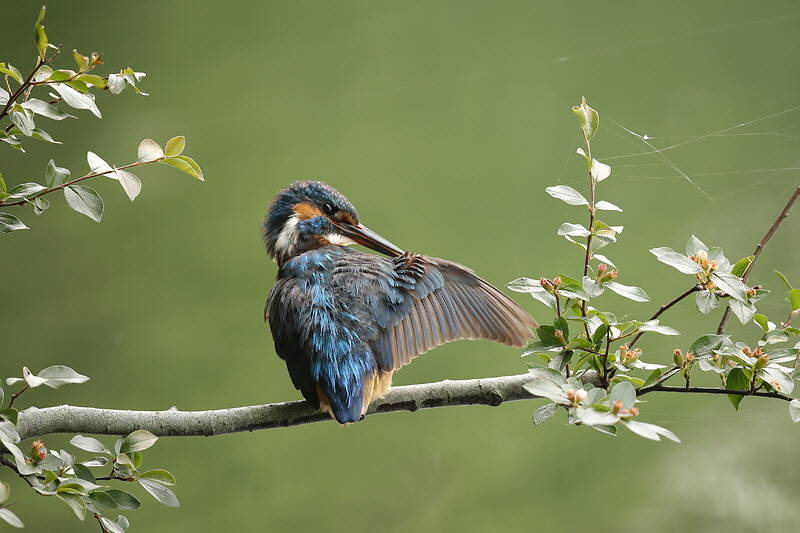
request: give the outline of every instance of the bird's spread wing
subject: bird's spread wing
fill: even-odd
[[[531,328],[536,327],[536,321],[515,302],[462,265],[440,259],[406,253],[393,259],[395,279],[401,292],[406,293],[405,305],[396,306],[389,314],[387,323],[370,342],[379,367],[386,371],[398,369],[417,356],[443,343],[460,339],[485,339],[516,347],[524,347],[533,336]]]

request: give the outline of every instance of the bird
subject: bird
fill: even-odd
[[[277,355],[285,361],[293,385],[315,409],[327,411],[339,424],[349,425],[363,418],[371,402],[390,390],[393,372],[434,347],[457,339],[486,339],[521,349],[534,337],[532,328],[539,327],[533,317],[506,295],[461,264],[402,250],[362,224],[355,208],[340,192],[322,181],[298,181],[278,192],[271,201],[261,229],[267,252],[278,265],[277,279],[265,305],[265,321],[269,321]],[[356,243],[383,255],[378,255],[349,248]]]

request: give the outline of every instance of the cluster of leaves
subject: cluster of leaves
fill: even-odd
[[[62,110],[57,104],[63,103],[75,109],[85,109],[102,119],[92,89],[118,94],[130,85],[137,93],[147,96],[136,86],[146,74],[127,68],[104,77],[89,73],[103,63],[100,55],[93,53],[88,57],[73,51],[78,70],[64,69],[53,70],[49,65],[61,53],[61,47],[49,43],[42,23],[45,13],[43,6],[35,26],[36,45],[38,50],[36,67],[25,78],[16,67],[6,63],[0,63],[0,72],[5,75],[5,88],[0,87],[0,122],[7,118],[10,123],[4,127],[0,124],[0,141],[24,152],[22,142],[25,137],[61,144],[35,124],[36,116],[57,120],[75,117]],[[52,159],[48,162],[44,174],[44,184],[33,182],[21,183],[8,189],[0,173],[0,207],[31,205],[36,215],[42,214],[51,204],[45,196],[62,189],[68,205],[75,210],[99,222],[104,210],[103,200],[95,190],[79,182],[100,176],[106,176],[118,181],[132,202],[139,193],[142,185],[138,177],[126,169],[157,162],[173,166],[201,180],[203,176],[201,169],[193,159],[182,154],[185,144],[184,137],[175,137],[168,142],[163,150],[153,141],[146,138],[140,145],[136,162],[115,168],[90,151],[87,155],[90,173],[71,179],[71,172],[66,168],[58,167]],[[29,228],[15,215],[0,212],[0,234]],[[33,89],[51,89],[48,101],[32,97]],[[12,90],[11,82],[19,86]]]
[[[8,407],[0,410],[0,458],[2,465],[11,468],[38,493],[44,496],[54,496],[68,504],[79,519],[84,520],[88,511],[92,513],[104,532],[122,533],[130,526],[127,517],[120,515],[113,521],[101,513],[110,510],[136,510],[142,503],[128,491],[112,488],[103,482],[111,481],[136,482],[160,502],[171,507],[178,507],[179,503],[175,495],[168,487],[175,484],[175,477],[166,470],[158,469],[141,472],[142,452],[155,444],[157,437],[148,431],[138,430],[116,440],[113,452],[97,439],[79,435],[72,438],[70,444],[80,449],[99,455],[80,462],[66,450],[48,450],[41,439],[36,439],[26,448],[20,446],[20,437],[16,429],[18,411],[13,406],[15,400],[25,391],[43,385],[59,388],[71,383],[81,383],[90,379],[65,366],[57,365],[46,368],[35,375],[25,366],[22,378],[7,378],[8,387],[22,381],[26,386],[11,396]],[[9,494],[9,486],[0,481],[0,517],[15,527],[23,527],[21,520],[9,509],[3,505]],[[110,464],[110,472],[102,477],[95,476],[89,468],[108,468]],[[0,407],[4,399],[3,389],[0,385]],[[14,457],[12,461],[5,456]]]
[[[662,383],[679,373],[685,378],[685,391],[690,392],[691,373],[694,368],[719,374],[722,393],[727,391],[735,408],[745,395],[774,395],[792,401],[790,411],[793,420],[800,421],[800,401],[787,396],[793,391],[795,369],[800,359],[800,346],[767,349],[768,345],[790,341],[790,336],[800,334],[789,322],[800,313],[800,290],[791,287],[785,277],[781,276],[789,289],[790,315],[779,327],[757,312],[755,304],[769,292],[761,287],[748,287],[745,282],[754,255],[731,264],[720,248],[707,246],[693,235],[688,241],[685,255],[664,246],[650,250],[659,261],[693,277],[690,288],[647,320],[619,320],[613,312],[595,308],[592,304],[608,289],[635,302],[648,302],[649,298],[643,289],[616,282],[619,272],[611,260],[596,251],[615,242],[624,227],[609,225],[595,218],[599,210],[623,212],[617,205],[596,198],[596,185],[611,176],[611,167],[592,158],[590,141],[599,127],[599,114],[584,101],[572,109],[579,119],[586,147],[577,151],[588,163],[590,199],[566,184],[545,189],[553,197],[575,206],[587,206],[590,220],[588,227],[577,223],[563,223],[557,233],[584,250],[583,277],[561,274],[552,279],[519,278],[508,285],[509,289],[529,294],[555,312],[553,325],[542,325],[538,331],[538,340],[530,344],[523,355],[535,354],[543,359],[545,364],[528,364],[537,380],[525,386],[530,392],[554,401],[535,411],[534,422],[538,425],[554,414],[560,404],[568,410],[570,423],[587,425],[613,435],[621,425],[644,437],[657,440],[662,436],[677,441],[676,436],[664,428],[632,420],[640,413],[634,405],[637,397],[649,392],[669,389]],[[681,335],[678,331],[659,322],[658,317],[673,305],[694,292],[698,311],[707,315],[724,300],[742,324],[755,323],[764,330],[755,347],[731,340],[723,331],[703,336],[691,343],[685,355],[679,348],[674,351],[673,366],[643,362],[641,349],[633,347],[644,333],[651,332],[672,336]]]

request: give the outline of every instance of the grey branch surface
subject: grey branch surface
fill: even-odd
[[[304,400],[263,405],[204,411],[181,411],[175,408],[162,411],[132,411],[70,406],[66,405],[43,408],[30,407],[20,412],[17,429],[22,439],[60,433],[107,435],[127,435],[135,430],[144,429],[158,436],[208,436],[289,426],[332,420],[328,414],[315,410]],[[476,405],[498,406],[503,402],[538,398],[525,390],[523,385],[535,379],[530,373],[503,377],[450,381],[395,387],[381,399],[372,403],[366,415],[398,411],[416,411],[422,409],[451,406]]]

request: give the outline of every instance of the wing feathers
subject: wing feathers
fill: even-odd
[[[384,329],[371,342],[382,370],[394,370],[408,363],[418,355],[446,342],[461,339],[485,339],[517,347],[525,346],[529,340],[534,338],[531,328],[537,327],[535,320],[512,300],[490,284],[475,275],[467,268],[452,262],[418,255],[405,254],[395,259],[397,279],[407,296],[412,299],[411,306],[403,306]]]

